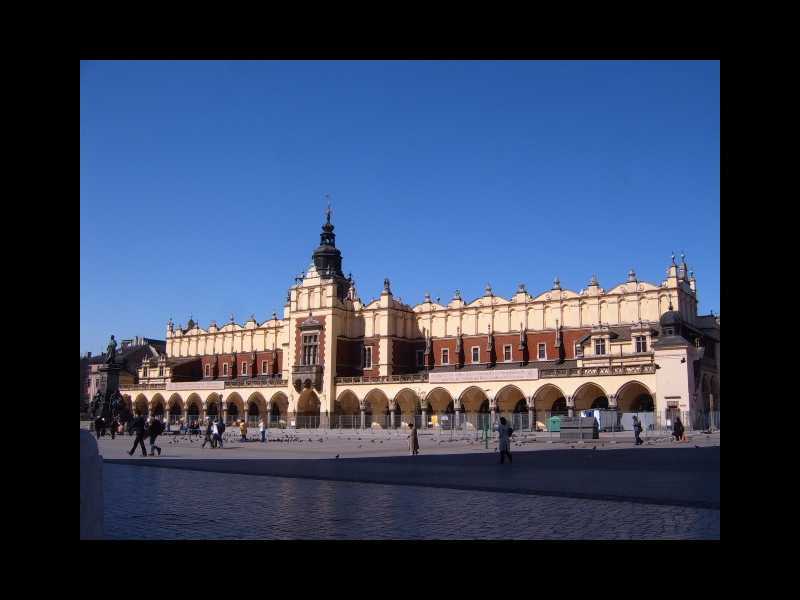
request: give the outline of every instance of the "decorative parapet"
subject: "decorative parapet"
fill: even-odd
[[[224,388],[242,387],[286,387],[288,383],[287,380],[279,378],[262,378],[257,377],[253,378],[247,378],[230,380],[224,381]]]
[[[374,383],[423,383],[429,380],[429,373],[420,373],[418,374],[379,376],[349,377],[335,377],[335,384],[351,384]]]
[[[540,378],[577,377],[585,377],[627,375],[652,374],[656,372],[656,368],[654,364],[642,364],[644,365],[589,367],[585,367],[558,369],[542,369],[540,372]]]
[[[495,369],[483,371],[476,370],[456,372],[452,371],[442,372],[431,372],[429,378],[430,383],[441,383],[483,381],[527,380],[537,380],[540,376],[539,374],[540,370],[536,368],[523,368],[519,369]]]
[[[171,382],[166,384],[166,389],[169,391],[183,391],[206,390],[222,390],[225,386],[225,381],[195,381],[191,382]]]
[[[158,390],[165,390],[167,383],[156,383],[154,384],[143,384],[121,385],[119,388],[121,392],[128,391]]]

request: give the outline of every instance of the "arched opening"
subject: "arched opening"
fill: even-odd
[[[355,393],[350,390],[346,390],[339,395],[334,404],[334,414],[331,423],[331,427],[336,428],[360,428],[361,425],[359,401]]]
[[[320,411],[320,402],[314,390],[310,388],[305,388],[299,396],[297,403],[296,422],[296,428],[315,428],[319,427]]]
[[[558,386],[551,384],[545,384],[537,390],[534,396],[534,418],[536,431],[545,431],[549,430],[549,419],[553,416],[564,416],[568,415],[568,409],[565,396],[563,392]]]
[[[397,393],[394,400],[398,411],[398,415],[395,422],[397,427],[407,426],[412,423],[417,427],[421,427],[421,405],[418,396],[413,390],[408,389],[404,389]]]
[[[270,401],[270,425],[272,426],[285,427],[288,421],[288,414],[289,404],[288,397],[282,392],[277,392],[272,397]]]
[[[244,408],[244,401],[238,393],[233,392],[226,398],[225,403],[226,410],[227,412],[226,425],[231,425],[236,423],[243,418]]]
[[[365,396],[366,412],[371,427],[378,428],[387,428],[389,425],[389,401],[385,394],[380,389],[373,389]]]
[[[590,409],[596,404],[604,404],[608,407],[608,401],[607,394],[600,385],[590,382],[580,386],[573,395],[575,417],[582,411]]]
[[[142,393],[136,397],[134,404],[134,409],[136,413],[142,416],[148,416],[148,402],[146,397]]]
[[[488,398],[484,389],[476,386],[471,386],[463,391],[459,397],[462,408],[464,412],[464,424],[466,429],[481,429],[489,425],[490,409]]]
[[[183,412],[183,402],[181,398],[178,394],[173,394],[170,398],[167,404],[169,412],[169,421],[171,425],[177,425],[182,418]]]
[[[519,431],[529,428],[529,418],[525,396],[519,388],[513,385],[508,385],[499,390],[495,397],[498,411],[498,417],[505,417],[512,428]]]
[[[248,399],[247,406],[247,421],[249,426],[257,426],[262,417],[266,416],[266,401],[262,395],[258,392],[254,392]]]
[[[165,412],[165,403],[163,398],[159,393],[153,396],[150,402],[150,417],[157,418],[162,421],[164,420]]]
[[[197,394],[192,394],[186,399],[187,411],[187,420],[186,427],[198,432],[200,425],[202,402],[200,398]]]
[[[655,405],[653,397],[649,389],[643,383],[636,381],[631,381],[623,385],[618,391],[616,395],[617,399],[617,409],[620,413],[621,425],[624,430],[633,430],[633,415],[637,416],[645,429],[652,429],[655,425]]]

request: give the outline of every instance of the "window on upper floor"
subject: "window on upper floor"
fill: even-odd
[[[146,378],[149,376],[149,371],[148,367],[144,367],[143,370],[143,377]]]
[[[510,345],[504,345],[503,352],[504,358],[504,362],[511,362],[512,360],[512,346]]]
[[[304,334],[302,341],[302,347],[303,351],[302,358],[302,365],[307,366],[313,366],[317,364],[318,349],[319,341],[318,334]]]
[[[476,346],[471,348],[471,363],[476,364],[480,362],[480,347]]]
[[[372,346],[365,346],[363,349],[363,369],[371,369],[373,365],[372,360]]]
[[[223,363],[222,367],[223,367],[222,371],[222,375],[225,376],[229,375],[228,374],[228,365],[227,363]]]
[[[210,365],[208,364],[207,363],[204,367],[204,376],[206,377],[210,377]]]
[[[595,339],[595,355],[606,355],[606,346],[605,339]]]
[[[575,357],[582,357],[583,355],[583,348],[581,344],[576,343],[575,346]]]
[[[545,343],[538,343],[537,346],[537,356],[538,360],[546,360],[547,358],[546,345]]]
[[[636,336],[635,339],[636,348],[636,352],[639,353],[647,352],[647,340],[646,336]]]
[[[159,367],[158,371],[158,375],[159,377],[163,377],[164,375],[164,367]]]
[[[441,354],[441,364],[444,365],[448,365],[449,363],[449,349],[445,348],[443,348]]]
[[[421,368],[424,364],[424,351],[422,350],[417,350],[416,353],[416,366]]]
[[[241,375],[246,376],[247,376],[248,373],[247,364],[246,362],[242,362],[241,365]]]
[[[264,375],[268,374],[268,362],[266,361],[262,361],[262,368],[261,372],[263,376]]]

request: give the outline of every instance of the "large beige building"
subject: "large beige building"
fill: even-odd
[[[719,317],[697,315],[697,284],[683,257],[678,264],[673,256],[661,283],[641,282],[631,269],[624,281],[606,290],[593,276],[585,289],[578,292],[562,288],[557,278],[550,289],[531,294],[522,283],[509,299],[495,294],[488,284],[482,297],[467,301],[458,290],[447,304],[434,303],[427,294],[422,302],[412,306],[394,297],[387,279],[378,298],[363,302],[352,279],[344,274],[329,212],[311,265],[289,290],[283,312],[261,323],[253,316],[241,325],[232,319],[220,326],[215,321],[205,328],[190,319],[186,327],[167,324],[165,355],[141,363],[138,385],[122,386],[121,391],[140,411],[164,415],[173,421],[224,414],[229,421],[246,417],[253,422],[268,413],[272,421],[297,426],[398,427],[414,419],[421,425],[472,426],[493,413],[511,414],[518,427],[544,427],[550,414],[570,414],[590,408],[616,408],[620,413],[649,412],[663,419],[676,411],[691,412],[690,419],[719,408]]]

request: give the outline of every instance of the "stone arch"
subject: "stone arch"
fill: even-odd
[[[285,421],[288,417],[289,401],[285,393],[279,391],[274,394],[270,400],[270,420],[281,420],[281,419]]]
[[[605,399],[605,406],[608,407],[608,396],[604,389],[599,384],[592,382],[588,382],[583,384],[574,392],[573,396],[574,410],[576,414],[580,411],[589,409],[594,405],[602,404]]]
[[[190,421],[199,421],[202,411],[202,401],[199,395],[195,393],[191,393],[185,401],[185,406],[189,422]]]
[[[498,411],[503,413],[520,412],[527,412],[527,405],[524,394],[517,386],[509,384],[505,386],[495,395]],[[521,402],[523,408],[518,410]]]
[[[416,392],[408,388],[404,388],[397,393],[394,398],[394,402],[400,414],[398,422],[413,423],[416,414],[421,414],[421,407],[420,400]]]
[[[167,407],[171,415],[181,414],[183,412],[183,408],[184,402],[181,396],[177,393],[173,393],[169,398],[167,402]]]
[[[147,397],[143,394],[139,394],[136,398],[134,402],[134,411],[138,413],[143,416],[147,416],[148,412],[148,402]]]
[[[221,395],[217,393],[212,393],[207,396],[205,404],[206,404],[206,412],[208,416],[213,419],[221,418],[222,414],[221,401]]]
[[[640,412],[655,412],[655,403],[652,393],[648,387],[635,379],[622,385],[616,393],[617,403],[618,410],[623,413]]]
[[[383,391],[375,387],[374,389],[370,390],[365,397],[365,402],[367,406],[367,412],[377,415],[381,415],[388,414],[389,410],[389,400]]]
[[[305,388],[298,397],[296,415],[299,416],[310,417],[314,416],[318,417],[320,414],[320,401],[313,389]]]
[[[225,407],[227,411],[228,421],[230,422],[237,421],[243,418],[245,405],[244,406],[244,401],[238,392],[231,392],[225,400]]]
[[[425,399],[433,414],[441,415],[448,412],[448,408],[454,404],[453,398],[449,391],[441,387],[437,387],[427,392]]]
[[[339,395],[334,404],[334,415],[360,415],[360,408],[359,401],[355,393],[351,390],[345,390]]]
[[[557,414],[567,414],[567,408],[566,399],[563,391],[556,384],[548,383],[539,388],[534,395],[534,409],[537,414],[537,421],[539,416],[545,417],[546,413]],[[537,422],[537,426],[543,426],[546,424]]]
[[[248,420],[253,421],[258,421],[259,419],[267,414],[267,403],[261,392],[253,392],[249,397],[246,404]]]
[[[483,389],[477,386],[470,386],[463,391],[459,397],[460,403],[466,413],[470,413],[489,412],[489,404],[488,397]]]
[[[157,416],[163,419],[165,415],[166,403],[163,397],[160,393],[156,393],[150,400],[149,405],[150,413],[153,417]]]

